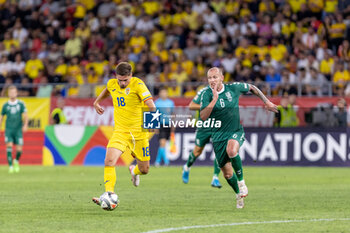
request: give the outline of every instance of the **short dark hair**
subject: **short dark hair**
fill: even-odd
[[[159,93],[160,92],[164,90],[167,91],[169,89],[165,86],[161,86],[159,89]]]
[[[132,73],[132,69],[131,65],[127,62],[122,62],[120,63],[116,66],[115,71],[116,75],[127,76],[128,76]]]

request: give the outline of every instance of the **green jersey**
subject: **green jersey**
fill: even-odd
[[[16,100],[15,102],[11,102],[9,101],[7,102],[3,105],[1,114],[2,116],[6,115],[6,122],[5,129],[21,129],[22,127],[22,114],[27,111],[27,110],[24,103],[20,100]]]
[[[247,93],[249,90],[249,85],[245,83],[236,83],[238,82],[230,84],[223,84],[223,88],[218,94],[218,99],[209,117],[214,121],[221,121],[221,127],[211,127],[212,139],[213,142],[217,142],[227,140],[232,137],[234,133],[244,129],[240,123],[239,108],[239,96],[243,93]],[[209,87],[202,95],[201,102],[201,110],[207,107],[212,100],[213,96],[212,91]]]

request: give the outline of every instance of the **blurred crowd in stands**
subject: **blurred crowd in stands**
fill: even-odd
[[[159,1],[147,0],[60,0],[0,0],[0,71],[1,95],[5,97],[8,84],[19,84],[20,96],[41,96],[60,95],[72,97],[93,97],[101,92],[109,78],[113,76],[113,69],[118,62],[127,61],[132,64],[135,76],[142,78],[155,94],[160,86],[167,86],[170,97],[182,96],[193,97],[206,80],[206,70],[212,66],[222,67],[226,81],[255,83],[266,93],[274,96],[290,94],[313,96],[333,95],[350,97],[350,1],[332,0],[263,0],[259,1],[247,0],[217,0],[207,1],[163,0]]]

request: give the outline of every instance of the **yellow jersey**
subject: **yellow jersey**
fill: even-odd
[[[135,140],[139,140],[143,139],[148,138],[148,132],[142,128],[143,122],[143,111],[146,106],[144,102],[152,98],[152,96],[150,92],[142,80],[136,77],[132,77],[129,83],[126,88],[121,88],[118,83],[118,79],[110,79],[107,84],[107,88],[113,100],[114,112],[114,123],[115,121],[114,131],[129,134]]]

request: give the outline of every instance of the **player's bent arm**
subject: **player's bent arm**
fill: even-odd
[[[145,104],[149,107],[149,111],[156,111],[156,107],[154,103],[153,99],[149,99],[145,101]]]
[[[209,105],[200,111],[200,118],[204,121],[208,119],[217,101],[217,98],[213,98],[213,99],[209,104]]]
[[[278,111],[277,106],[270,101],[255,85],[249,84],[248,83],[250,92],[259,97],[264,103],[267,109],[267,110],[272,111],[276,113],[278,113]]]
[[[189,105],[189,109],[192,110],[200,110],[200,104],[197,104],[192,101],[191,101]]]
[[[23,115],[24,124],[23,125],[23,132],[26,132],[28,128],[28,116],[27,112],[24,112]]]
[[[94,107],[97,113],[101,115],[102,114],[104,113],[104,109],[99,105],[100,102],[107,98],[110,94],[107,88],[105,88],[96,99],[93,104]]]
[[[107,88],[105,88],[96,99],[94,103],[95,104],[93,105],[98,104],[109,96],[110,94]]]

